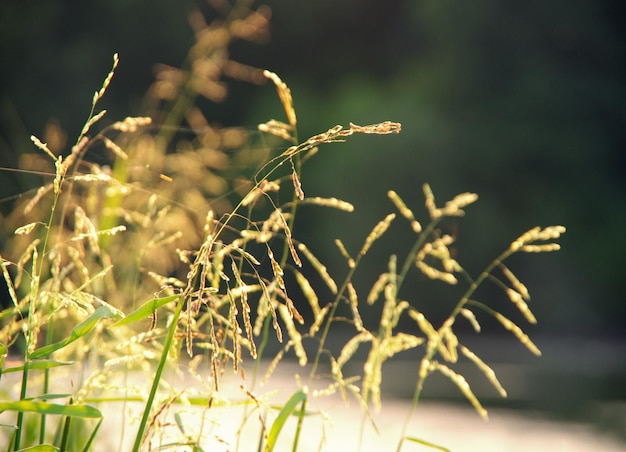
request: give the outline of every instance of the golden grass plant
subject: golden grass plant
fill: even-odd
[[[0,378],[12,373],[21,374],[15,394],[4,383],[0,391],[0,409],[6,450],[84,450],[97,449],[106,406],[122,413],[122,429],[117,432],[120,450],[125,438],[132,438],[132,450],[204,450],[208,433],[203,430],[214,412],[239,404],[245,405],[241,425],[259,420],[258,450],[272,450],[288,417],[297,417],[292,448],[297,451],[302,423],[315,411],[314,398],[336,392],[358,399],[368,420],[369,409],[380,407],[384,362],[401,352],[421,347],[424,354],[416,368],[416,387],[398,449],[407,441],[445,450],[410,434],[412,414],[419,402],[425,380],[435,372],[450,378],[483,418],[488,415],[465,379],[453,366],[461,359],[473,362],[502,396],[507,394],[489,365],[463,344],[454,329],[460,318],[480,332],[479,312],[494,318],[534,354],[541,354],[520,326],[474,296],[478,287],[488,281],[497,284],[530,324],[536,322],[529,306],[529,292],[504,263],[512,254],[556,251],[563,227],[534,228],[519,237],[475,278],[465,271],[451,250],[455,239],[439,229],[445,218],[462,216],[478,195],[466,192],[439,206],[427,183],[423,187],[428,219],[418,219],[394,190],[387,194],[397,213],[388,213],[371,231],[356,254],[349,251],[338,238],[336,244],[347,265],[347,276],[338,283],[314,254],[315,246],[299,242],[293,223],[300,208],[319,206],[353,212],[352,204],[335,198],[321,198],[304,192],[303,165],[326,144],[343,142],[355,134],[394,134],[401,131],[398,123],[338,126],[302,141],[297,134],[298,124],[290,90],[277,74],[230,60],[227,47],[235,40],[266,41],[271,13],[265,6],[255,10],[240,1],[219,21],[209,24],[199,11],[189,14],[196,39],[182,68],[161,67],[149,91],[150,113],[102,126],[106,112],[97,106],[112,81],[119,59],[93,98],[87,122],[67,155],[32,136],[39,155],[24,155],[21,168],[51,174],[51,182],[42,184],[30,198],[19,201],[3,225],[15,232],[2,251],[1,262],[12,305],[0,312]],[[258,126],[261,133],[211,126],[195,103],[199,96],[218,103],[228,94],[224,76],[261,84],[269,80],[275,85],[287,120],[272,120]],[[468,284],[465,292],[442,325],[433,325],[412,301],[399,295],[410,271],[447,284]],[[387,268],[363,300],[352,279],[369,249],[398,221],[401,216],[416,235],[414,243],[404,255],[391,253]],[[299,380],[299,389],[277,408],[256,393],[260,359],[271,360],[264,378],[270,378],[285,354],[293,354],[310,376]],[[253,362],[253,379],[237,399],[229,399],[221,392],[221,382],[242,373],[246,361]],[[327,348],[329,333],[337,323],[350,326],[352,334],[335,357]],[[326,303],[301,267],[305,260],[335,298]],[[369,349],[360,373],[346,376],[345,367],[361,346]],[[198,406],[200,429],[186,427],[177,409]],[[177,386],[168,380],[182,373],[203,382],[203,391]],[[77,377],[71,388],[59,393],[53,379],[67,368]],[[378,327],[368,330],[361,319],[366,311],[378,308]],[[330,379],[320,387],[321,364],[330,368]],[[405,316],[415,324],[409,332],[397,327]],[[275,356],[266,356],[270,340],[281,344]],[[56,144],[60,132],[52,127],[45,141]],[[136,418],[124,414],[129,406],[143,406]],[[351,315],[337,314],[342,305]],[[137,373],[143,376],[138,384],[132,382]],[[235,448],[248,450],[249,446],[235,443]]]

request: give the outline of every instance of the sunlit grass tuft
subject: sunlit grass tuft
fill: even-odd
[[[465,216],[465,209],[479,199],[475,193],[463,193],[439,206],[428,183],[422,186],[428,218],[419,218],[395,190],[387,193],[395,212],[383,213],[356,250],[348,249],[339,237],[334,243],[345,264],[345,276],[332,275],[316,254],[317,245],[301,242],[295,220],[300,209],[325,207],[352,214],[356,206],[338,198],[317,196],[306,189],[305,164],[330,144],[345,142],[354,134],[397,134],[402,125],[389,121],[368,125],[339,125],[300,141],[294,100],[287,84],[275,72],[259,70],[229,59],[227,48],[237,39],[266,40],[270,11],[237,5],[224,20],[208,24],[198,10],[189,16],[196,38],[183,68],[161,66],[149,93],[150,115],[122,119],[96,131],[107,112],[97,107],[113,80],[120,59],[115,54],[112,69],[96,92],[83,129],[66,156],[56,148],[33,136],[32,141],[39,154],[23,159],[24,169],[40,168],[51,177],[18,204],[5,223],[14,235],[1,252],[0,262],[12,305],[0,312],[0,376],[20,374],[17,390],[0,403],[8,451],[36,445],[64,450],[89,450],[104,437],[100,427],[110,415],[120,413],[119,450],[132,442],[132,451],[178,447],[204,451],[219,436],[220,421],[234,407],[241,407],[241,425],[231,447],[244,451],[247,445],[237,444],[245,427],[255,423],[259,428],[258,450],[273,450],[285,428],[293,428],[293,450],[297,449],[302,428],[310,415],[321,416],[315,408],[316,399],[339,392],[346,400],[354,398],[363,410],[362,430],[368,422],[377,429],[371,412],[383,404],[384,363],[407,350],[420,349],[422,357],[415,369],[415,390],[398,449],[406,441],[447,450],[407,434],[413,414],[420,400],[426,378],[437,372],[451,380],[483,419],[488,413],[456,366],[462,359],[473,363],[503,398],[507,392],[489,365],[467,347],[455,329],[459,315],[479,333],[481,315],[491,316],[534,354],[541,353],[522,327],[490,304],[475,298],[478,287],[489,281],[499,288],[527,322],[535,323],[528,289],[503,262],[515,253],[556,251],[563,226],[537,227],[521,235],[477,276],[471,276],[454,256],[455,236],[442,231],[445,218]],[[228,93],[224,75],[253,83],[274,82],[287,122],[272,118],[253,132],[237,127],[219,128],[210,124],[196,104],[197,96],[220,102]],[[403,286],[409,274],[466,288],[447,318],[438,326],[417,309],[415,294],[404,294]],[[368,252],[396,227],[408,227],[415,239],[390,252],[386,270],[368,287],[359,287],[354,278]],[[285,356],[294,356],[304,376],[294,375],[298,389],[286,400],[276,402],[259,384],[271,378]],[[349,337],[341,344],[329,344],[331,329],[348,327]],[[72,371],[72,387],[59,388],[52,384],[61,371]],[[192,407],[196,422],[188,426],[182,418]],[[223,390],[233,380],[240,383],[236,395]],[[96,163],[90,156],[97,151],[107,162]],[[363,363],[358,351],[367,348]],[[261,376],[261,361],[269,363]]]

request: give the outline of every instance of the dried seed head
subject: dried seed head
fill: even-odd
[[[391,223],[395,218],[396,214],[392,213],[386,216],[385,219],[381,220],[373,229],[367,237],[363,246],[360,252],[360,255],[365,255],[373,243],[383,235],[389,227]]]
[[[294,187],[295,192],[299,200],[304,200],[305,196],[302,186],[297,173],[294,167],[294,169],[291,174],[292,180]]]
[[[278,262],[275,259],[272,251],[268,246],[267,253],[271,263],[273,272],[275,277],[276,281],[281,289],[285,290],[285,286],[284,281],[282,277],[284,273]]]
[[[263,73],[265,77],[271,80],[276,86],[278,94],[288,119],[289,124],[293,127],[296,127],[297,121],[295,110],[293,106],[293,102],[291,92],[287,85],[282,81],[278,75],[271,71],[265,70]]]
[[[293,126],[273,119],[265,123],[258,125],[258,130],[262,132],[271,134],[281,138],[286,141],[294,142],[293,131]]]
[[[386,121],[376,124],[364,126],[359,126],[350,122],[350,130],[355,133],[374,134],[386,134],[399,133],[401,130],[401,124],[399,123],[389,121]]]

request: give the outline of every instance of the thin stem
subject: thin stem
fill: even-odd
[[[354,265],[349,269],[348,273],[336,295],[331,307],[327,315],[327,319],[322,330],[317,350],[309,376],[309,380],[313,380],[318,367],[322,352],[324,351],[324,345],[327,339],[331,325],[334,319],[334,316],[340,301],[343,297],[344,292],[346,291],[349,284],[363,255],[364,254],[359,254],[355,260]]]
[[[298,444],[302,428],[303,419],[306,412],[307,398],[305,397],[301,403],[301,408],[298,417],[297,423],[296,430],[293,443],[292,452],[297,452],[298,448]]]
[[[460,312],[470,300],[472,296],[485,279],[489,277],[494,268],[499,265],[512,254],[511,249],[508,249],[491,262],[470,285],[457,304],[451,312],[450,316],[443,323],[437,332],[436,340],[427,346],[427,351],[420,364],[431,361],[437,351],[438,341],[440,340],[443,327],[450,328],[450,318],[453,322]],[[410,419],[415,411],[420,399],[425,379],[428,375],[428,372],[423,378],[418,378],[410,409],[403,426],[401,437],[405,438]]]
[[[441,217],[431,221],[423,231],[421,232],[407,256],[402,267],[401,271],[397,276],[397,281],[398,293],[408,272],[415,264],[416,257],[426,240],[432,233],[439,223],[440,223],[442,219]]]
[[[455,318],[468,301],[485,279],[489,277],[496,266],[500,265],[505,260],[512,254],[511,249],[508,249],[490,263],[470,285],[453,310],[450,317]]]
[[[48,320],[48,324],[46,338],[46,345],[52,343],[53,339],[53,329],[54,323],[51,315],[49,315]],[[40,444],[43,444],[45,442],[46,422],[46,415],[42,413],[41,417],[40,434]],[[43,394],[47,394],[49,390],[50,372],[49,368],[46,368],[44,371]],[[49,355],[45,356],[48,357]]]
[[[134,452],[138,452],[141,446],[154,400],[167,359],[169,351],[173,341],[183,307],[185,304],[185,297],[181,295],[178,300],[176,308],[171,320],[171,324],[165,342],[163,346],[163,350],[160,361],[153,379],[150,393],[146,403],[142,418],[132,451]]]

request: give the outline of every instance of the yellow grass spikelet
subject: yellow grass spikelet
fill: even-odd
[[[473,406],[478,413],[484,420],[488,420],[488,414],[486,410],[475,396],[465,378],[461,375],[455,372],[447,366],[436,361],[432,361],[430,365],[431,371],[438,371],[450,379],[454,383]]]
[[[279,304],[278,309],[289,336],[289,345],[292,345],[300,366],[306,366],[308,359],[302,343],[302,338],[293,321],[292,313],[285,304]]]
[[[425,335],[429,341],[439,342],[439,335],[430,322],[426,318],[422,313],[414,309],[409,309],[409,315],[417,324],[420,329]]]
[[[250,307],[248,303],[248,292],[249,294],[248,285],[243,280],[235,261],[231,261],[231,269],[236,279],[239,291],[237,293],[239,296],[242,309],[242,315],[247,338],[250,343],[250,352],[252,357],[256,359],[256,347],[254,342],[253,331],[250,315]],[[237,322],[235,317],[231,323],[233,327],[233,342],[235,342],[235,336],[239,335]],[[234,291],[229,290],[229,294],[233,299],[232,303],[233,303],[232,309],[235,311],[234,314],[236,316],[236,304],[234,298]]]
[[[302,252],[309,262],[317,272],[333,294],[337,294],[337,287],[336,283],[332,278],[328,272],[326,266],[322,265],[318,259],[313,254],[303,243],[298,243],[298,250]]]
[[[504,275],[509,281],[512,287],[522,296],[524,300],[529,301],[530,299],[530,295],[528,290],[526,286],[514,275],[512,271],[503,264],[498,265]]]
[[[509,251],[514,252],[520,250],[526,252],[547,252],[559,250],[560,248],[559,244],[553,243],[539,245],[532,245],[530,244],[536,241],[545,241],[558,239],[562,234],[566,232],[566,228],[562,226],[559,225],[555,226],[549,226],[543,229],[538,226],[527,231],[510,244]]]
[[[342,255],[346,260],[349,268],[354,268],[356,264],[355,260],[350,256],[342,241],[339,239],[335,239],[335,243],[338,249]]]
[[[486,377],[489,381],[503,398],[507,398],[507,392],[500,383],[496,376],[495,372],[481,359],[465,346],[461,345],[460,347],[461,353],[469,359],[484,373]]]
[[[435,280],[440,280],[448,284],[453,285],[457,284],[458,280],[453,274],[447,272],[443,272],[427,264],[421,260],[417,260],[416,265],[422,272],[425,275],[429,278]]]
[[[39,222],[34,222],[22,226],[15,229],[14,234],[17,235],[28,235],[36,226],[42,224]]]
[[[322,325],[322,323],[326,317],[326,315],[330,309],[332,305],[328,304],[323,307],[313,320],[313,323],[309,329],[309,336],[313,337],[316,335]]]
[[[342,368],[354,355],[361,343],[369,342],[373,340],[373,336],[369,331],[363,330],[356,335],[349,339],[343,347],[336,361],[338,368]]]
[[[432,220],[434,220],[441,217],[441,213],[437,208],[435,202],[435,198],[432,190],[429,184],[425,183],[423,186],[423,190],[425,198],[425,205],[427,209]]]
[[[12,280],[8,270],[8,267],[11,263],[5,260],[0,255],[0,265],[2,269],[3,276],[9,293],[10,298],[12,301],[14,306],[17,307],[19,304],[18,298],[13,280]]]
[[[512,321],[501,314],[495,311],[494,315],[498,321],[502,324],[504,328],[512,332],[515,337],[527,348],[534,354],[537,356],[541,356],[541,352],[537,346],[532,342],[528,335],[527,335]]]
[[[47,184],[38,188],[36,192],[34,197],[26,204],[23,211],[24,215],[29,215],[37,205],[42,198],[54,189],[54,184]]]
[[[393,203],[399,211],[402,216],[409,220],[412,228],[414,232],[419,234],[422,229],[421,224],[416,220],[412,211],[406,205],[399,195],[395,191],[391,190],[388,193],[388,197]]]
[[[474,314],[471,310],[466,308],[462,308],[459,313],[468,320],[472,326],[475,332],[479,333],[481,330],[480,324],[478,322]]]
[[[105,136],[103,139],[106,148],[112,151],[117,157],[122,159],[124,160],[128,160],[128,154],[118,145],[112,140]]]
[[[554,240],[560,238],[560,236],[566,232],[566,228],[562,226],[559,225],[555,226],[549,226],[540,231],[538,235],[538,240],[542,240],[545,241],[550,240]]]
[[[91,117],[84,125],[80,135],[81,137],[81,141],[86,142],[83,139],[87,133],[95,123],[99,121],[101,118],[105,116],[107,112],[106,110],[102,110],[97,114]]]
[[[361,331],[364,329],[362,319],[359,312],[358,307],[358,298],[356,290],[351,282],[347,287],[348,292],[349,296],[350,306],[353,316],[353,320],[356,331]]]
[[[332,305],[328,304],[320,309],[319,313],[313,318],[313,323],[309,329],[309,336],[314,336],[319,330],[326,316]]]
[[[451,316],[444,323],[440,329],[440,334],[443,340],[440,349],[439,347],[440,352],[446,361],[454,363],[458,361],[458,353],[457,351],[459,344],[458,338],[452,329],[452,324],[454,320]],[[441,353],[442,349],[446,352]]]
[[[443,208],[439,209],[440,215],[445,216],[464,216],[465,212],[462,208],[473,203],[478,199],[478,194],[466,192],[468,193],[463,193],[456,196],[451,200],[447,202]]]
[[[371,396],[371,400],[376,410],[379,410],[381,405],[381,392],[380,388],[382,380],[382,365],[385,359],[382,353],[381,339],[376,338],[372,338],[372,347],[363,368],[363,380],[362,385],[364,397],[367,401],[368,396]]]
[[[386,357],[391,357],[398,353],[415,348],[424,343],[424,338],[422,337],[415,336],[411,334],[399,332],[395,335],[384,339],[382,347],[383,352]]]
[[[48,147],[47,143],[44,143],[35,136],[31,134],[30,138],[31,140],[35,145],[35,146],[44,152],[49,156],[55,161],[58,159]]]
[[[314,316],[317,317],[319,314],[321,309],[319,303],[319,299],[316,292],[311,285],[308,279],[300,272],[294,269],[292,269],[294,274],[297,282],[303,294],[307,300],[312,310]]]
[[[265,384],[271,377],[281,359],[283,358],[285,351],[284,349],[281,349],[275,356],[270,363],[262,379],[262,383]]]
[[[394,213],[389,214],[374,227],[367,237],[361,250],[360,253],[361,256],[365,255],[373,243],[378,239],[385,233],[396,216]]]
[[[506,292],[509,298],[515,305],[518,309],[524,316],[528,322],[532,324],[536,324],[537,320],[526,302],[521,294],[515,290],[507,287]]]
[[[278,94],[286,114],[289,124],[294,128],[297,124],[297,120],[295,110],[293,106],[293,101],[290,89],[288,87],[280,78],[277,74],[266,69],[263,73],[264,76],[272,81],[275,85],[277,89]]]
[[[309,204],[319,205],[320,206],[334,208],[342,211],[349,212],[354,212],[354,205],[348,202],[332,197],[327,198],[319,197],[307,197],[304,201],[304,203]]]
[[[235,373],[238,372],[239,367],[239,363],[241,359],[241,349],[240,345],[241,329],[239,326],[237,319],[238,310],[236,304],[236,302],[230,291],[228,293],[228,298],[230,302],[228,316],[228,321],[230,328],[232,332],[231,337],[233,345],[233,370]],[[189,344],[190,340],[188,339],[187,343]]]
[[[93,103],[91,104],[95,105],[102,98],[112,79],[115,71],[119,63],[119,56],[117,52],[113,56],[113,65],[111,71],[107,75],[102,85],[101,89],[94,94]]]
[[[148,117],[126,117],[124,120],[116,122],[110,127],[113,129],[125,133],[132,133],[136,132],[139,128],[147,126],[152,123],[152,118]]]
[[[285,301],[285,306],[286,306],[291,317],[297,320],[299,324],[304,324],[304,319],[297,309],[296,308],[292,300],[285,294],[280,294],[284,297]]]
[[[382,273],[373,285],[369,293],[366,301],[370,305],[374,304],[374,302],[378,299],[380,295],[383,291],[386,285],[389,281],[389,273]]]
[[[520,251],[530,253],[536,253],[551,252],[560,250],[560,245],[556,243],[548,243],[550,244],[532,245],[525,245],[520,248]]]

